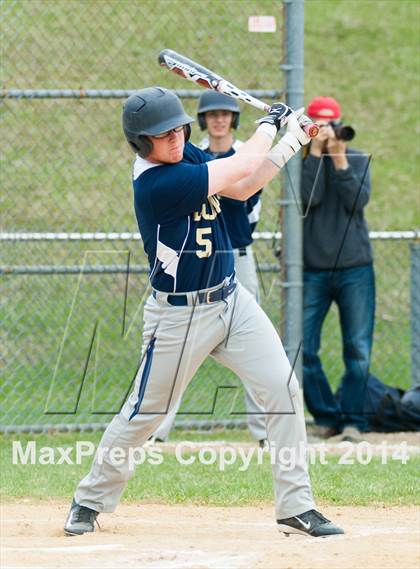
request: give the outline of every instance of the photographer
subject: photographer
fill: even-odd
[[[347,141],[356,134],[351,127],[345,127],[340,123],[341,111],[337,101],[329,97],[317,97],[308,105],[308,115],[320,125],[320,133],[311,143],[302,167],[301,193],[304,213],[304,342],[303,357],[305,402],[318,427],[318,434],[326,438],[335,434],[339,440],[357,441],[361,439],[360,433],[369,429],[363,409],[370,362],[374,325],[375,297],[375,283],[372,254],[364,212],[370,196],[369,156],[347,147]],[[335,398],[322,367],[319,355],[322,325],[333,302],[338,306],[343,347],[342,351],[345,369],[342,379],[339,399]]]

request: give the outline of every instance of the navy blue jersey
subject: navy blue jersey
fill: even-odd
[[[135,211],[139,228],[150,265],[150,279],[152,287],[157,290],[170,293],[200,290],[217,285],[233,273],[234,263],[231,245],[217,196],[208,196],[208,171],[206,163],[213,158],[189,142],[185,146],[183,160],[176,164],[154,164],[138,156],[134,164],[133,178]]]
[[[260,196],[262,189],[245,201],[242,201],[221,196],[220,201],[223,215],[231,241],[232,247],[236,249],[248,246],[253,242],[252,234],[257,224],[261,207]],[[225,153],[210,153],[208,146],[208,138],[205,145],[204,151],[211,154],[215,158],[227,157],[233,155],[242,143],[236,141],[230,150]]]

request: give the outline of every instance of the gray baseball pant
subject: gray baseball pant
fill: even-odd
[[[168,306],[165,302],[166,295],[160,293],[157,298],[149,297],[144,308],[144,356],[135,381],[134,389],[119,414],[114,417],[104,434],[90,471],[81,481],[75,493],[75,502],[100,512],[111,512],[115,510],[121,495],[134,470],[129,468],[129,450],[143,445],[163,420],[163,414],[179,400],[192,377],[206,357],[210,355],[238,375],[250,391],[256,394],[258,401],[266,411],[266,424],[269,444],[278,450],[285,448],[299,456],[302,446],[307,445],[302,398],[298,381],[291,368],[280,339],[269,319],[250,293],[239,284],[235,292],[225,301],[195,306]],[[306,460],[298,460],[292,469],[283,468],[278,460],[273,467],[277,519],[297,515],[314,507]],[[117,447],[123,454],[123,460],[113,460],[112,452]]]
[[[238,280],[255,298],[259,303],[259,287],[257,271],[252,247],[251,245],[246,248],[246,255],[240,255],[239,249],[233,249],[236,275]],[[258,403],[253,395],[249,390],[245,388],[245,400],[247,412],[247,421],[249,430],[254,439],[258,441],[267,439],[264,411]],[[172,428],[181,403],[181,399],[179,399],[171,410],[166,416],[158,428],[153,434],[157,438],[161,440],[166,441]]]

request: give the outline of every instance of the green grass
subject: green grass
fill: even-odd
[[[419,226],[419,141],[420,61],[418,57],[420,4],[409,0],[377,0],[373,1],[359,0],[311,0],[305,3],[305,78],[306,100],[320,94],[328,94],[336,97],[342,104],[343,119],[355,127],[357,134],[354,145],[372,154],[372,170],[373,188],[372,199],[365,213],[373,229],[415,228]]]
[[[207,0],[144,0],[140,3],[118,2],[111,0],[57,1],[23,0],[17,3],[6,0],[1,4],[4,25],[2,80],[5,88],[133,88],[156,84],[179,89],[195,88],[192,84],[158,67],[157,54],[164,47],[171,47],[216,70],[243,88],[282,88],[283,76],[279,69],[282,53],[283,29],[282,2],[278,0],[230,0],[214,2]],[[418,227],[419,141],[419,60],[418,56],[419,3],[408,0],[309,0],[305,4],[305,103],[315,95],[326,94],[337,97],[342,104],[344,118],[357,129],[356,147],[372,154],[373,194],[367,213],[372,229],[397,229]],[[10,230],[65,230],[136,229],[131,205],[129,175],[131,154],[122,136],[120,124],[120,100],[7,100],[3,106],[4,161],[2,167],[6,214],[3,223]],[[279,28],[275,34],[250,34],[247,30],[248,15],[263,14],[276,16]],[[265,230],[277,224],[276,184],[266,194],[262,225]],[[245,107],[239,137],[246,138],[252,132],[258,111]],[[186,101],[187,111],[195,115],[196,102]],[[195,127],[192,140],[199,140],[201,133]]]
[[[162,465],[154,466],[146,463],[138,467],[123,496],[125,502],[151,501],[171,504],[186,503],[236,506],[271,502],[273,498],[271,468],[267,456],[260,466],[254,459],[247,471],[239,471],[240,461],[221,472],[216,465],[206,466],[197,461],[191,466],[181,466],[173,454],[164,453]],[[380,459],[374,458],[368,466],[356,463],[352,465],[339,464],[338,457],[327,457],[328,464],[323,465],[318,462],[310,468],[315,498],[327,504],[344,505],[413,505],[420,504],[417,475],[420,459],[411,457],[406,464],[389,458],[387,464],[381,464]],[[91,458],[87,458],[79,465],[12,465],[12,440],[20,441],[24,447],[26,441],[36,440],[38,450],[43,446],[58,447],[74,446],[77,441],[91,441],[96,445],[101,437],[98,433],[47,435],[11,435],[0,437],[1,463],[1,498],[20,498],[26,496],[43,499],[53,497],[69,499],[79,481],[89,468]],[[221,440],[228,441],[249,440],[246,433],[239,431],[195,434],[175,432],[173,440]]]

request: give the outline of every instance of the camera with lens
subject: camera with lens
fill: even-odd
[[[343,141],[347,142],[352,140],[355,136],[355,131],[352,127],[348,125],[344,125],[339,121],[331,121],[331,125],[334,131],[336,138]]]

